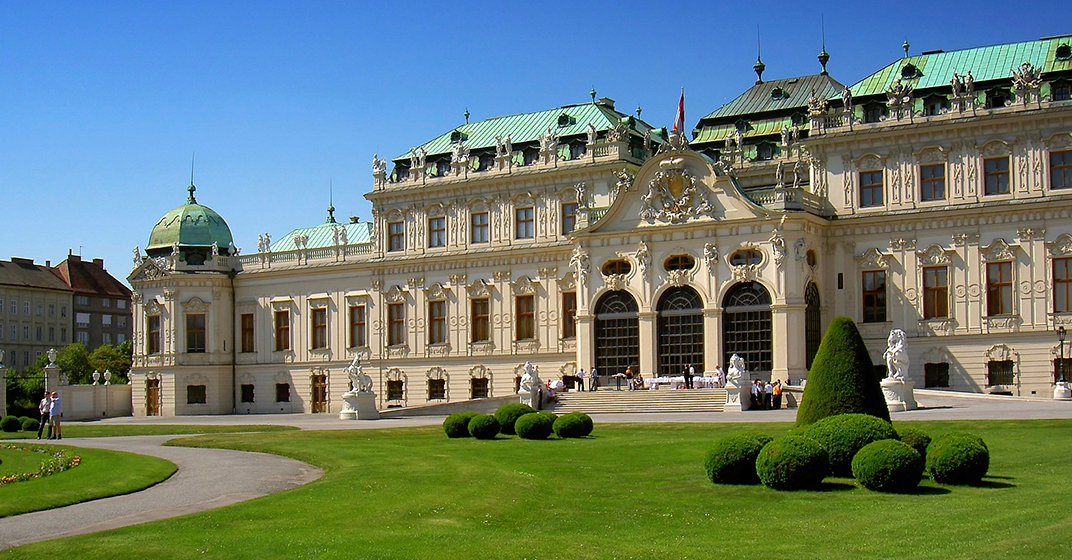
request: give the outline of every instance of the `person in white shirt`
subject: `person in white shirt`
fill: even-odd
[[[42,438],[42,435],[47,428],[48,431],[46,438],[51,436],[51,429],[49,425],[49,420],[50,416],[49,412],[50,408],[50,397],[51,393],[45,392],[43,397],[39,403],[39,411],[40,419],[39,430],[37,436],[38,440]]]
[[[597,372],[597,368],[593,367],[589,374],[589,391],[596,391],[598,382],[597,377],[598,373]]]
[[[582,392],[586,390],[584,387],[586,374],[582,367],[576,374],[577,381],[576,384],[577,390]]]
[[[716,383],[718,387],[725,387],[725,374],[721,366],[716,366],[714,373],[714,377],[716,378]]]
[[[57,392],[53,391],[51,394],[49,412],[49,423],[51,432],[49,438],[50,439],[62,439],[60,420],[62,412],[62,405],[60,397]]]
[[[763,390],[763,409],[772,409],[773,386],[770,381],[766,381],[764,385]]]

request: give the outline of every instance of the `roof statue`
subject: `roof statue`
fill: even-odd
[[[1026,106],[1032,95],[1041,104],[1039,93],[1042,83],[1042,69],[1036,67],[1029,62],[1023,62],[1018,70],[1012,69],[1012,85],[1019,101]]]
[[[803,158],[798,158],[794,165],[794,173],[793,188],[800,188],[802,184],[804,175],[806,174],[806,172]]]
[[[497,157],[503,157],[506,155],[502,137],[501,135],[495,135],[495,148]]]
[[[780,187],[784,187],[785,183],[784,170],[784,162],[780,160],[777,165],[775,175],[776,186]]]
[[[592,123],[589,122],[587,132],[587,145],[593,145],[596,143],[597,135],[597,131],[595,127]]]
[[[816,95],[816,91],[812,88],[811,94],[807,101],[809,112],[809,116],[813,117],[820,116],[826,113],[828,106],[828,102],[824,97]]]
[[[409,152],[410,166],[411,170],[420,169],[419,164],[418,154],[417,153],[416,148],[411,148]]]
[[[135,246],[133,249],[133,268],[136,268],[141,265],[144,260],[140,252],[139,246]]]
[[[543,152],[549,152],[555,150],[557,146],[557,139],[551,132],[549,127],[546,132],[539,138],[540,146],[540,150]]]
[[[237,258],[239,249],[235,246],[234,241],[227,244],[227,254]]]
[[[900,119],[903,111],[907,112],[910,117],[912,109],[912,86],[903,84],[900,78],[897,78],[886,92],[890,117]]]
[[[841,95],[843,103],[843,108],[845,113],[852,113],[852,94],[848,87],[844,87],[842,91]]]
[[[791,140],[791,131],[787,125],[783,125],[780,132],[781,141],[782,147],[789,147]]]

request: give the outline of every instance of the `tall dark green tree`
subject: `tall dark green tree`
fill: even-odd
[[[797,426],[806,426],[826,417],[844,413],[864,413],[890,421],[889,412],[873,365],[864,342],[853,319],[842,316],[833,319],[827,329],[812,365],[797,416]]]
[[[75,342],[66,346],[58,351],[56,361],[57,365],[63,373],[67,375],[70,384],[87,384],[92,383],[92,375],[93,368],[89,360],[89,355],[84,345],[79,342]]]
[[[91,367],[102,374],[106,371],[110,371],[113,375],[111,383],[126,383],[128,373],[131,367],[132,359],[132,345],[130,341],[126,341],[117,347],[110,344],[104,344],[93,351],[88,357],[88,361]]]

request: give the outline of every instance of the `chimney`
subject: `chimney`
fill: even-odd
[[[46,260],[45,262],[45,266],[48,268],[51,268],[51,262],[50,260]]]
[[[98,266],[102,269],[104,269],[104,260],[101,258],[94,258],[92,261],[93,264]]]

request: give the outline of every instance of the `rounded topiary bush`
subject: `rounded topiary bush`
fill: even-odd
[[[827,417],[847,413],[861,413],[868,414],[890,421],[889,412],[867,348],[853,319],[843,316],[833,319],[828,326],[813,361],[797,413],[797,425],[805,426]]]
[[[21,427],[22,431],[29,432],[36,432],[40,429],[40,424],[39,420],[31,418],[26,418],[21,421]]]
[[[18,417],[8,415],[10,416],[4,416],[0,421],[0,429],[4,432],[18,432],[21,428],[21,423]]]
[[[569,413],[562,416],[555,420],[552,427],[555,434],[561,438],[577,438],[584,437],[585,426],[583,418],[573,413]]]
[[[587,414],[579,411],[568,413],[569,414],[574,415],[580,419],[582,423],[582,437],[586,437],[590,435],[594,428],[594,423],[591,417]]]
[[[774,439],[762,448],[757,456],[755,466],[758,477],[765,486],[780,490],[791,490],[817,488],[828,473],[828,459],[826,451],[817,441],[801,436],[788,435]]]
[[[962,432],[951,432],[935,437],[927,448],[926,466],[933,480],[942,484],[965,485],[978,484],[989,468],[989,451],[982,439],[973,434]]]
[[[705,454],[704,467],[709,479],[718,484],[755,484],[760,481],[756,473],[756,460],[760,451],[768,441],[762,443],[750,433],[739,433],[720,438],[714,442]]]
[[[470,437],[468,426],[472,418],[479,413],[469,411],[451,414],[443,422],[444,431],[449,438],[461,438]]]
[[[875,441],[886,439],[897,439],[897,433],[889,422],[868,414],[843,414],[825,418],[809,426],[803,435],[820,443],[828,453],[831,475],[839,477],[852,477],[851,463],[855,454],[865,446]]]
[[[501,429],[501,425],[494,415],[487,414],[477,414],[470,419],[468,426],[469,433],[474,437],[478,439],[494,439]]]
[[[853,475],[861,485],[871,490],[886,492],[904,492],[916,487],[922,477],[924,466],[923,456],[910,445],[902,441],[891,439],[884,439],[868,444],[857,452],[851,463]]]
[[[760,447],[764,446],[768,443],[773,440],[773,437],[764,432],[757,429],[748,429],[741,433],[742,435],[746,435],[755,439],[759,443]]]
[[[513,403],[508,403],[501,406],[497,409],[494,415],[501,427],[501,433],[511,435],[515,434],[515,423],[518,418],[525,414],[536,412],[531,406],[518,402]]]
[[[552,433],[554,420],[547,415],[540,413],[531,413],[521,416],[515,423],[515,430],[518,436],[525,439],[536,440],[546,439]]]
[[[931,437],[923,431],[916,428],[908,427],[897,428],[897,432],[901,441],[909,445],[919,453],[921,457],[925,459],[926,455],[926,450],[931,441]]]

